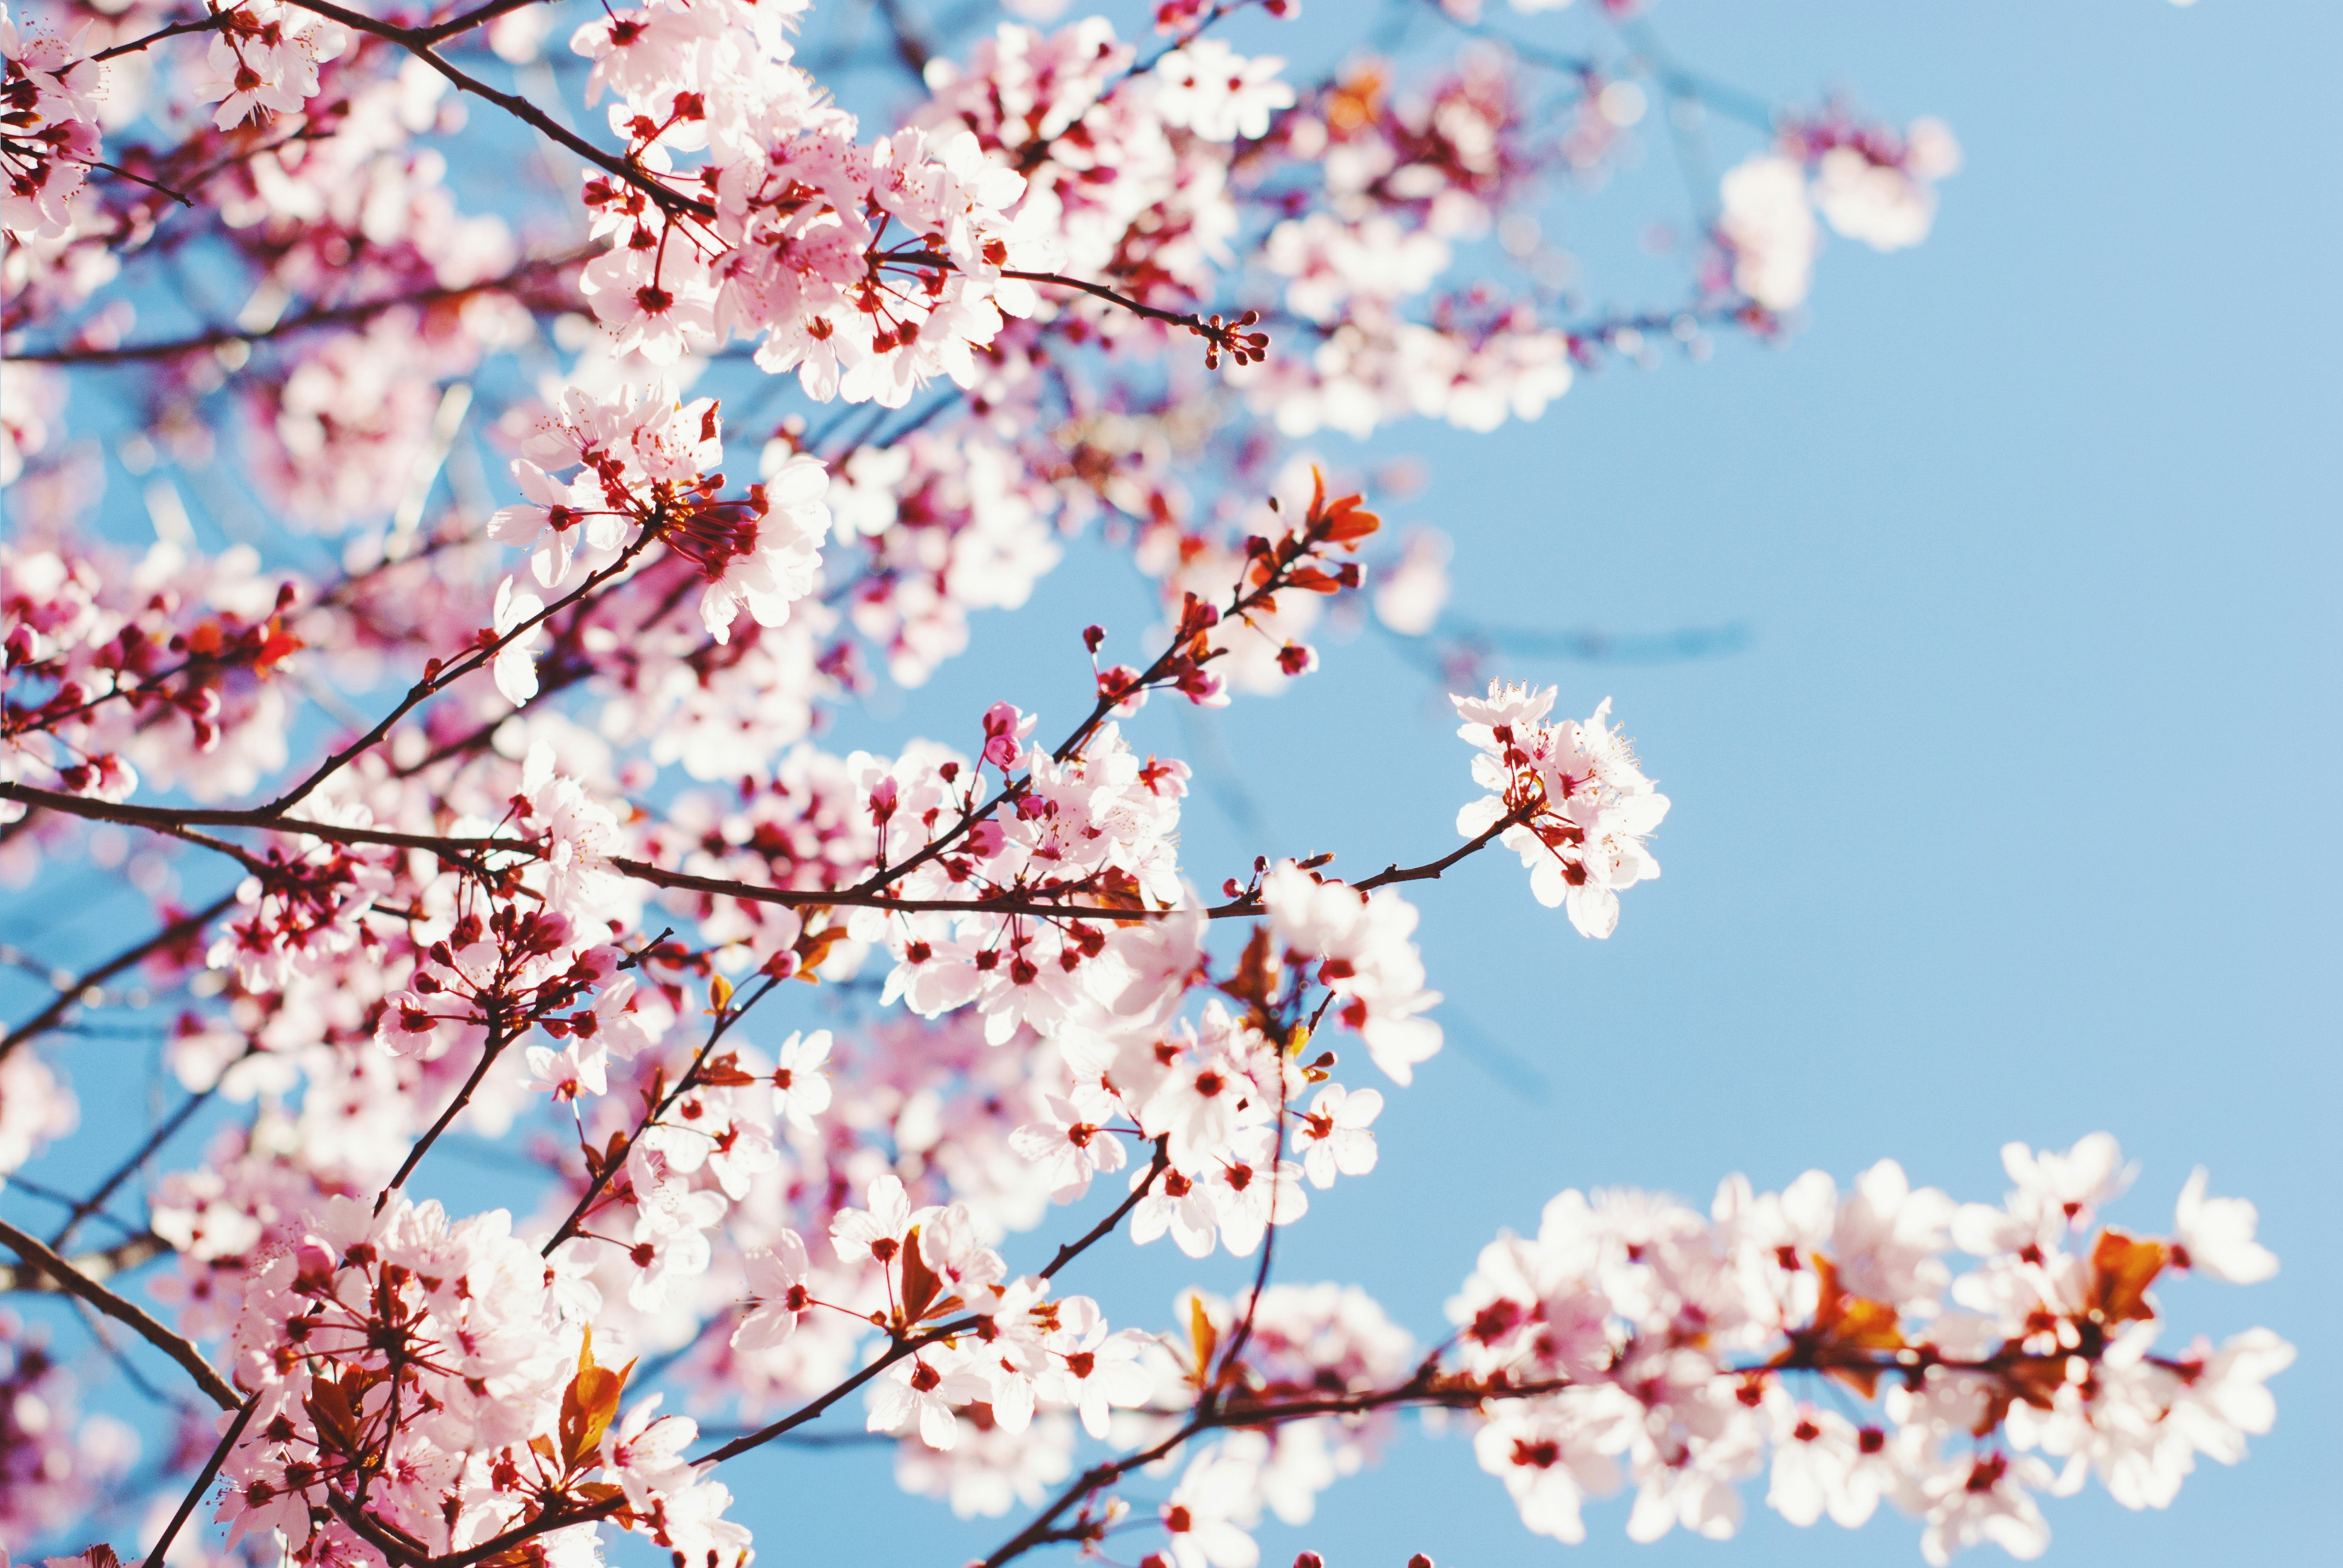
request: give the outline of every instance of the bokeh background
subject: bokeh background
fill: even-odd
[[[1855,0],[1666,0],[1654,18],[1687,60],[1775,100],[1845,87],[1886,116],[1943,116],[1966,153],[1927,244],[1892,257],[1839,240],[1825,247],[1811,307],[1789,341],[1588,376],[1540,422],[1483,437],[1409,426],[1366,452],[1332,440],[1318,449],[1363,470],[1403,448],[1422,457],[1429,483],[1386,512],[1455,536],[1453,617],[1485,626],[1633,637],[1689,627],[1744,629],[1714,656],[1655,661],[1503,653],[1489,668],[1558,686],[1574,714],[1608,696],[1675,808],[1654,844],[1666,875],[1630,893],[1618,935],[1595,944],[1532,900],[1519,866],[1490,855],[1416,892],[1449,1047],[1384,1113],[1380,1170],[1324,1196],[1279,1245],[1280,1278],[1357,1280],[1426,1340],[1481,1244],[1567,1186],[1646,1184],[1704,1203],[1729,1171],[1775,1187],[1817,1165],[1845,1180],[1883,1155],[1962,1199],[1997,1200],[2005,1140],[2056,1147],[2105,1127],[2142,1167],[2117,1221],[2159,1228],[2192,1164],[2257,1203],[2284,1271],[2251,1291],[2187,1281],[2162,1292],[2180,1333],[2269,1324],[2302,1349],[2276,1387],[2279,1423],[2236,1472],[2207,1464],[2166,1513],[2127,1513],[2096,1490],[2050,1505],[2053,1561],[2145,1565],[2325,1559],[2343,1430],[2335,1191],[2343,1181],[2338,799],[2343,316],[2332,281],[2343,171],[2343,8],[2237,0],[1890,5]],[[1142,746],[1191,759],[1202,775],[1184,834],[1188,864],[1211,881],[1262,854],[1335,849],[1351,874],[1447,849],[1468,761],[1422,649],[1372,628],[1324,646],[1324,670],[1295,693],[1200,719],[1159,702],[1135,723]],[[1338,1568],[1394,1568],[1415,1550],[1443,1564],[1916,1562],[1916,1526],[1884,1513],[1865,1532],[1790,1528],[1757,1503],[1738,1543],[1627,1543],[1624,1502],[1594,1507],[1583,1547],[1530,1537],[1463,1442],[1413,1433],[1373,1473],[1338,1483],[1307,1528],[1262,1527],[1265,1563],[1312,1546]],[[1087,540],[1020,614],[980,616],[970,654],[840,726],[839,746],[962,732],[975,707],[1005,697],[1056,723],[1083,699],[1079,628],[1094,619],[1136,637],[1155,613],[1123,557]],[[729,1477],[767,1563],[953,1563],[983,1553],[1014,1522],[966,1521],[894,1490],[884,1449],[762,1454]],[[1132,1322],[1168,1322],[1172,1292],[1197,1272],[1165,1247],[1104,1250],[1072,1281]],[[0,931],[93,954],[116,945],[104,913],[12,896]],[[85,1121],[147,1115],[142,1078],[75,1068]],[[478,1151],[438,1171],[429,1189],[479,1207],[504,1186]],[[1301,29],[1240,36],[1285,50],[1342,7],[1314,0]],[[71,1186],[70,1144],[36,1171]],[[1226,1290],[1245,1271],[1220,1258],[1202,1276]],[[1030,1266],[1053,1242],[1012,1242],[1011,1266]],[[98,1400],[153,1430],[136,1400]]]

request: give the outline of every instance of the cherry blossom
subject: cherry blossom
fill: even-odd
[[[809,1035],[791,1034],[780,1048],[778,1063],[772,1074],[774,1110],[795,1126],[809,1132],[816,1131],[816,1119],[831,1104],[832,1091],[825,1069],[832,1043],[830,1030],[817,1030]]]
[[[1802,166],[1794,159],[1775,154],[1753,155],[1725,176],[1722,186],[1723,212],[1717,231],[1730,256],[1734,286],[1757,304],[1777,313],[1801,306],[1808,295],[1819,237]]]
[[[2193,1173],[2178,1197],[2174,1232],[2173,1266],[2197,1270],[2211,1277],[2237,1284],[2251,1284],[2268,1279],[2278,1271],[2276,1256],[2253,1240],[2258,1218],[2253,1205],[2246,1200],[2207,1197],[2207,1173],[2201,1166]]]
[[[220,13],[222,19],[205,56],[205,74],[193,86],[197,101],[218,101],[215,125],[226,132],[246,121],[297,112],[319,89],[317,65],[339,55],[349,44],[347,30],[313,13],[272,0],[241,0]]]
[[[1665,817],[1670,802],[1642,772],[1626,740],[1610,725],[1607,698],[1585,723],[1544,723],[1556,693],[1493,680],[1486,699],[1452,698],[1463,720],[1458,734],[1476,749],[1473,779],[1492,793],[1460,811],[1456,829],[1470,839],[1493,833],[1532,870],[1532,892],[1547,907],[1564,906],[1574,926],[1587,937],[1608,938],[1617,927],[1619,892],[1660,873],[1644,841]]]
[[[98,106],[104,88],[104,68],[88,61],[88,50],[47,30],[26,27],[0,6],[0,59],[5,62],[0,85],[8,104],[5,141],[0,143],[0,172],[7,185],[0,198],[0,229],[18,242],[64,236],[74,227],[73,206],[99,149]]]
[[[1315,678],[1370,621],[1442,668],[1464,525],[1378,538],[1407,419],[1477,431],[1541,416],[1612,362],[1788,333],[1812,309],[1824,230],[1886,252],[1926,240],[1959,149],[1938,122],[1743,99],[1647,45],[1638,6],[1513,8],[1571,45],[1493,48],[1469,6],[1427,7],[1404,36],[1321,5],[1285,54],[1238,52],[1292,5],[1165,4],[1133,40],[1103,17],[771,0],[649,0],[568,16],[528,5],[374,15],[259,0],[192,9],[36,0],[0,12],[0,466],[11,518],[0,548],[0,876],[27,903],[90,899],[106,950],[68,920],[8,961],[35,996],[0,1040],[0,1173],[12,1292],[68,1288],[174,1414],[122,1427],[108,1360],[0,1313],[0,1530],[15,1551],[123,1552],[80,1536],[136,1517],[156,1558],[590,1565],[648,1549],[689,1568],[742,1568],[759,1549],[733,1500],[791,1439],[882,1434],[904,1489],[1009,1524],[994,1564],[1051,1546],[1180,1568],[1254,1568],[1266,1521],[1300,1524],[1413,1427],[1460,1438],[1533,1533],[1575,1542],[1608,1510],[1634,1539],[1734,1533],[1755,1498],[1799,1525],[1907,1513],[1931,1561],[1978,1542],[2040,1551],[2056,1496],[2093,1483],[2127,1508],[2172,1506],[2200,1458],[2241,1462],[2295,1349],[2266,1328],[2173,1343],[2164,1298],[2273,1274],[2254,1205],[2189,1179],[2167,1236],[2142,1229],[2115,1139],[2004,1150],[2007,1196],[1962,1204],[1892,1158],[1769,1191],[1731,1176],[1703,1206],[1637,1189],[1569,1191],[1483,1249],[1439,1325],[1404,1323],[1353,1283],[1288,1280],[1316,1194],[1378,1191],[1416,1078],[1446,1070],[1427,922],[1456,919],[1451,869],[1499,848],[1584,935],[1610,936],[1670,809],[1610,716],[1504,678],[1453,699],[1476,795],[1446,828],[1393,807],[1367,874],[1337,873],[1306,812],[1232,866],[1200,859],[1191,793],[1222,768],[1165,710],[1328,700]],[[1554,213],[1643,155],[1657,94],[1679,126],[1711,98],[1735,106],[1717,202],[1620,216],[1694,227],[1670,280],[1564,287]],[[970,687],[943,678],[1081,558],[1133,581]],[[1155,1267],[1231,1254],[1241,1288],[1124,1309],[1114,1261],[1168,1237]],[[154,1035],[170,1105],[150,1124],[92,1110],[118,1032]],[[900,691],[933,681],[935,729],[900,728]],[[1298,445],[1322,429],[1355,437],[1372,470]],[[492,1209],[455,1155],[497,1170]]]
[[[1272,114],[1296,103],[1292,87],[1276,79],[1286,62],[1275,56],[1242,57],[1217,38],[1201,38],[1166,55],[1154,66],[1160,84],[1154,108],[1167,125],[1190,130],[1206,141],[1227,142],[1240,137],[1257,138],[1268,134]]]
[[[1318,1092],[1296,1128],[1295,1140],[1303,1153],[1303,1167],[1312,1185],[1321,1189],[1332,1187],[1337,1174],[1360,1177],[1373,1171],[1379,1153],[1370,1127],[1383,1107],[1383,1095],[1372,1089],[1352,1091],[1332,1083]]]

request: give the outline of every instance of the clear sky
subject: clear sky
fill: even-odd
[[[2333,1342],[2338,1179],[2338,714],[2343,324],[2336,300],[2343,7],[2240,0],[1997,3],[1666,0],[1657,15],[1681,52],[1770,97],[1846,85],[1885,116],[1942,115],[1966,153],[1927,245],[1890,258],[1840,240],[1825,249],[1807,322],[1778,350],[1728,341],[1710,363],[1587,377],[1539,423],[1481,437],[1410,427],[1432,482],[1390,513],[1457,536],[1455,613],[1486,624],[1633,633],[1739,622],[1751,639],[1731,656],[1661,665],[1506,661],[1582,715],[1607,694],[1675,808],[1654,844],[1665,877],[1628,894],[1619,935],[1594,944],[1532,900],[1518,865],[1488,856],[1418,894],[1450,1047],[1383,1115],[1380,1170],[1321,1198],[1280,1248],[1281,1278],[1357,1280],[1427,1340],[1480,1245],[1567,1185],[1644,1183],[1704,1204],[1729,1171],[1776,1186],[1817,1164],[1844,1180],[1884,1155],[1959,1198],[1997,1200],[2003,1141],[2060,1146],[2105,1127],[2144,1168],[2115,1221],[2158,1229],[2193,1163],[2258,1205],[2282,1274],[2252,1290],[2188,1282],[2163,1292],[2182,1332],[2271,1325],[2303,1352],[2275,1383],[2280,1422],[2237,1472],[2207,1465],[2167,1514],[2128,1514],[2097,1491],[2050,1505],[2053,1563],[2304,1562],[2331,1555],[2343,1380]],[[1439,691],[1383,636],[1332,645],[1307,696],[1239,702],[1202,732],[1160,703],[1138,721],[1141,745],[1243,772],[1250,826],[1199,791],[1183,838],[1191,868],[1213,879],[1262,853],[1336,849],[1351,873],[1444,850],[1470,783]],[[1862,1533],[1786,1527],[1757,1504],[1739,1543],[1626,1543],[1624,1502],[1593,1508],[1584,1547],[1530,1537],[1464,1442],[1411,1434],[1373,1474],[1337,1484],[1310,1527],[1262,1529],[1270,1568],[1311,1545],[1337,1568],[1395,1568],[1413,1550],[1453,1564],[1917,1562],[1916,1526],[1885,1515]],[[760,1455],[730,1480],[768,1563],[958,1563],[1008,1533],[895,1492],[880,1452]],[[973,705],[1005,697],[1056,723],[1080,699],[1079,627],[1100,618],[1134,634],[1154,618],[1125,563],[1082,546],[1021,615],[980,617],[973,650],[853,740],[965,731]],[[1117,1321],[1163,1322],[1187,1263],[1162,1245],[1082,1264]],[[85,1115],[106,1101],[82,1071]]]

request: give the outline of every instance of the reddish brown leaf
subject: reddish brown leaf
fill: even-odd
[[[905,1326],[915,1324],[928,1315],[943,1292],[944,1282],[925,1261],[920,1244],[920,1227],[913,1226],[904,1240],[902,1256],[902,1288],[901,1307]]]
[[[1257,924],[1242,957],[1236,973],[1219,988],[1226,994],[1265,1012],[1277,987],[1277,968],[1271,955],[1271,939],[1266,926]]]
[[[371,1380],[362,1370],[353,1369],[355,1375],[347,1375],[339,1381],[326,1377],[313,1381],[309,1395],[303,1402],[317,1431],[321,1450],[353,1456],[360,1454],[364,1447],[363,1395]]]
[[[2156,1241],[2137,1239],[2110,1227],[2100,1233],[2091,1252],[2094,1273],[2091,1300],[2107,1323],[2151,1320],[2157,1313],[2145,1300],[2146,1292],[2170,1257],[2166,1245]]]

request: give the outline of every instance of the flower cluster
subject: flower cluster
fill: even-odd
[[[1489,794],[1459,811],[1457,831],[1471,839],[1494,835],[1503,847],[1517,851],[1530,870],[1532,891],[1546,907],[1564,907],[1574,926],[1588,937],[1607,938],[1617,927],[1620,891],[1660,873],[1644,841],[1664,819],[1671,803],[1639,769],[1631,748],[1610,723],[1608,699],[1586,722],[1546,723],[1557,691],[1493,680],[1486,698],[1453,697],[1462,738],[1475,749],[1473,778]]]
[[[1014,249],[1024,246],[1005,213],[1025,188],[1016,173],[990,163],[966,131],[931,142],[915,128],[860,146],[853,118],[836,108],[794,63],[782,30],[802,6],[660,3],[586,24],[570,47],[593,62],[588,97],[615,93],[609,121],[649,166],[664,169],[675,153],[705,153],[691,180],[591,178],[584,193],[597,231],[615,242],[586,272],[582,286],[619,345],[661,364],[737,334],[759,337],[758,363],[770,372],[795,369],[809,394],[898,407],[940,374],[966,385],[977,376],[971,353],[992,343],[1006,313],[1027,316],[1035,307],[1031,286],[1002,275]]]
[[[6,184],[0,195],[0,230],[18,243],[62,236],[73,226],[72,206],[100,149],[98,99],[104,86],[102,67],[88,62],[86,49],[46,32],[23,27],[0,5],[0,62],[5,62],[5,75],[0,75],[0,176]]]
[[[502,1211],[453,1222],[437,1205],[391,1193],[375,1211],[347,1198],[327,1203],[295,1248],[263,1266],[247,1295],[234,1341],[238,1372],[252,1392],[243,1436],[229,1454],[220,1514],[236,1538],[273,1529],[301,1563],[347,1561],[391,1544],[443,1554],[472,1546],[585,1500],[621,1502],[605,1513],[669,1549],[726,1566],[745,1562],[748,1533],[722,1518],[730,1493],[680,1461],[698,1427],[689,1419],[659,1413],[653,1395],[618,1418],[626,1375],[595,1364],[589,1332],[578,1339],[573,1366],[537,1252],[513,1237]],[[592,1562],[598,1555],[593,1524],[551,1529],[540,1538],[548,1562]]]
[[[194,85],[198,101],[216,102],[216,128],[227,132],[246,122],[296,113],[319,93],[318,63],[333,59],[349,45],[347,30],[314,13],[277,0],[243,0],[217,13],[220,20],[206,55],[204,76]]]
[[[2246,1282],[2273,1272],[2276,1261],[2254,1241],[2251,1204],[2207,1197],[2202,1170],[2184,1190],[2168,1238],[2098,1225],[2097,1212],[2130,1181],[2113,1139],[2098,1133],[2064,1152],[2004,1150],[2013,1188],[2003,1205],[1958,1204],[1883,1160],[1844,1193],[1820,1171],[1770,1194],[1735,1176],[1721,1185],[1706,1217],[1664,1196],[1624,1190],[1564,1193],[1548,1204],[1536,1236],[1496,1241],[1450,1309],[1466,1372],[1537,1392],[1494,1408],[1473,1439],[1482,1468],[1504,1479],[1529,1528],[1567,1542],[1582,1540],[1581,1502],[1628,1484],[1635,1491],[1628,1533],[1650,1541],[1680,1525],[1710,1537],[1731,1535],[1741,1519],[1739,1483],[1764,1474],[1766,1503],[1794,1523],[1863,1524],[1883,1501],[1923,1521],[1923,1553],[1932,1564],[1982,1541],[2032,1558],[2049,1538],[2036,1496],[2070,1493],[2094,1475],[2127,1508],[2167,1506],[2199,1454],[2235,1463],[2248,1434],[2268,1431],[2273,1408],[2262,1382],[2291,1362],[2293,1349],[2266,1329],[2159,1350],[2163,1316],[2153,1285],[2187,1272]],[[1956,1278],[1946,1261],[1957,1251],[1977,1261]]]
[[[533,433],[513,471],[528,501],[501,509],[488,521],[488,537],[531,549],[532,573],[548,590],[564,585],[582,544],[596,567],[657,539],[706,579],[699,609],[709,637],[724,643],[743,608],[764,627],[779,627],[812,587],[830,516],[821,498],[828,483],[820,462],[802,455],[789,458],[739,500],[718,499],[723,487],[721,420],[712,398],[680,405],[663,383],[654,382],[604,398],[573,386],[556,415]],[[500,593],[498,634],[508,636],[544,609],[535,596]],[[533,670],[518,660],[499,669],[499,684],[518,704],[535,693]],[[517,638],[503,658],[526,650]]]
[[[1923,117],[1903,132],[1858,121],[1836,109],[1816,117],[1791,119],[1784,127],[1777,150],[1753,155],[1725,175],[1716,238],[1730,286],[1768,313],[1785,312],[1803,304],[1810,290],[1813,264],[1821,244],[1815,211],[1838,233],[1885,252],[1908,247],[1926,238],[1936,211],[1936,183],[1958,171],[1960,148],[1941,121]]]

